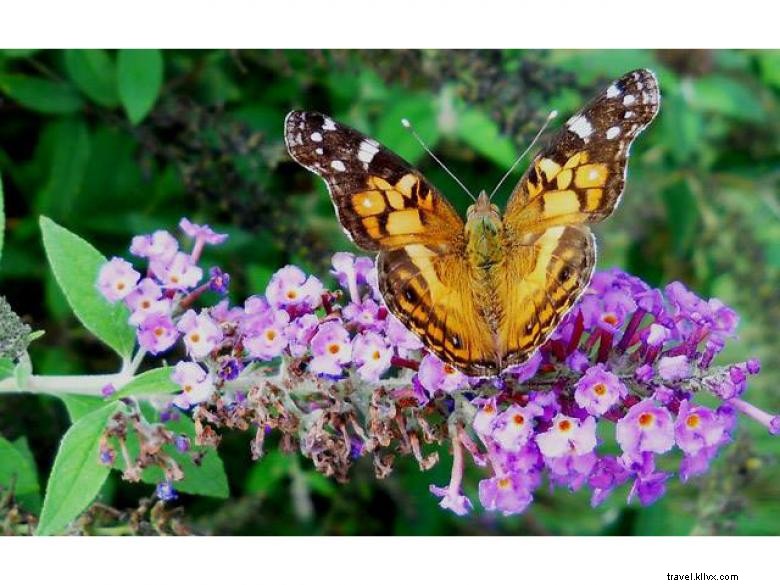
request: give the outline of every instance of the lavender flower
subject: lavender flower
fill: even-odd
[[[115,257],[101,268],[98,277],[98,286],[101,292],[106,299],[113,302],[123,299],[129,295],[134,288],[136,283],[140,277],[139,273],[133,269],[132,265],[123,259]]]
[[[343,368],[352,360],[352,347],[349,334],[340,322],[330,321],[322,324],[311,340],[311,349],[313,358],[309,366],[310,371],[316,374],[323,374],[335,377],[342,376]]]
[[[333,255],[332,272],[343,291],[327,291],[319,279],[292,265],[275,272],[264,294],[249,297],[242,306],[231,306],[226,298],[212,307],[192,308],[206,289],[226,293],[229,277],[214,267],[207,282],[199,286],[204,270],[198,264],[203,245],[223,242],[224,236],[183,219],[180,228],[196,241],[191,255],[180,252],[176,240],[165,230],[133,238],[132,253],[149,261],[145,279],[126,261],[116,258],[102,267],[97,284],[106,299],[126,302],[142,348],[156,355],[171,348],[181,335],[191,361],[178,362],[172,378],[183,390],[172,399],[175,406],[192,412],[201,427],[261,428],[251,449],[262,454],[262,439],[268,432],[281,432],[298,445],[320,471],[345,481],[351,460],[372,454],[378,475],[388,474],[393,455],[412,454],[424,470],[437,460],[430,446],[444,439],[451,441],[454,462],[448,486],[430,486],[441,507],[463,516],[474,508],[462,488],[467,459],[487,471],[478,488],[481,507],[508,515],[526,511],[542,483],[571,490],[590,489],[592,506],[600,505],[618,487],[630,484],[628,498],[646,506],[663,496],[673,475],[660,461],[675,448],[683,455],[676,473],[681,481],[706,472],[721,448],[731,441],[739,414],[755,420],[773,434],[780,434],[780,418],[745,401],[749,380],[761,370],[757,359],[715,368],[712,363],[736,331],[738,315],[717,299],[704,300],[677,282],[661,291],[617,269],[597,272],[585,294],[543,346],[527,361],[490,380],[471,379],[433,355],[382,304],[373,260],[344,253]],[[273,383],[258,382],[257,373],[278,367],[283,369]],[[600,452],[614,437],[623,452],[618,456]],[[697,402],[699,394],[708,394],[720,403],[712,408]],[[214,442],[214,428],[200,437]]]

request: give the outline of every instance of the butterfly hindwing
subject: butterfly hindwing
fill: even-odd
[[[439,255],[423,245],[411,245],[400,249],[380,253],[377,263],[380,290],[390,311],[397,316],[406,327],[420,338],[428,349],[444,361],[466,372],[481,373],[494,369],[497,358],[494,337],[483,317],[481,306],[484,301],[480,296],[478,287],[474,286],[475,278],[472,267],[460,255]]]
[[[424,244],[434,246],[443,253],[454,252],[462,244],[463,222],[451,205],[415,170],[405,161],[374,140],[319,113],[294,111],[287,115],[285,123],[285,140],[291,156],[298,162],[321,177],[326,181],[340,221],[350,237],[360,247],[369,251],[398,248],[412,244]]]
[[[526,234],[513,250],[505,256],[504,277],[498,279],[497,297],[502,301],[502,318],[499,323],[498,338],[502,367],[506,367],[524,362],[549,336],[589,283],[595,265],[596,253],[595,242],[591,231],[585,226],[555,226],[540,232]]]

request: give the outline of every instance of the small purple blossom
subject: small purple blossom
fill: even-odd
[[[582,423],[577,419],[558,414],[552,421],[552,426],[546,431],[536,436],[536,442],[542,454],[547,458],[553,459],[568,455],[583,455],[591,453],[595,448],[597,443],[596,432],[596,420],[592,417],[587,417]]]
[[[160,286],[151,278],[143,278],[136,286],[125,298],[125,302],[132,312],[128,322],[133,325],[138,326],[147,316],[155,313],[160,314],[170,314],[172,307],[171,299],[162,297],[163,292]]]
[[[309,365],[309,369],[314,373],[337,377],[342,375],[343,369],[352,359],[352,346],[349,334],[342,324],[336,321],[330,321],[322,324],[311,340],[311,349],[313,358]]]
[[[502,512],[505,516],[522,513],[533,502],[533,491],[537,486],[529,480],[529,476],[519,473],[513,473],[499,477],[492,477],[479,482],[479,499],[485,510]]]
[[[227,294],[230,283],[230,275],[224,272],[218,267],[212,267],[209,272],[210,277],[209,280],[209,288],[214,292],[221,295]]]
[[[140,324],[137,333],[139,344],[142,348],[155,355],[167,350],[177,341],[179,335],[169,315],[153,313],[144,318]]]
[[[98,276],[98,287],[105,298],[111,302],[115,302],[124,299],[131,293],[139,279],[141,275],[134,269],[131,264],[123,259],[115,257],[104,265],[101,269]]]
[[[167,481],[158,483],[155,491],[155,495],[163,502],[169,502],[174,500],[178,498],[178,494],[174,488],[171,482]]]
[[[662,357],[658,362],[657,367],[659,375],[662,379],[668,382],[678,381],[689,377],[691,369],[688,358],[684,355],[680,355],[672,357]]]
[[[314,276],[306,276],[304,272],[296,266],[289,265],[274,273],[266,289],[266,297],[269,303],[275,308],[304,307],[309,310],[316,308],[321,304],[321,297],[324,289],[321,282]]]
[[[280,356],[287,345],[287,338],[285,332],[289,323],[289,315],[286,311],[270,309],[251,318],[245,325],[244,345],[250,357],[263,360],[269,360]]]
[[[418,378],[423,387],[432,395],[439,390],[448,393],[467,386],[468,381],[467,377],[449,364],[448,365],[432,354],[428,354],[421,361],[418,373]]]
[[[180,229],[187,235],[197,241],[202,240],[205,244],[216,245],[223,243],[228,237],[226,234],[219,234],[213,231],[208,224],[201,225],[195,224],[186,218],[181,218],[179,225]]]
[[[182,388],[182,393],[177,395],[172,402],[178,407],[186,410],[192,406],[208,400],[214,392],[214,387],[211,375],[196,362],[186,361],[181,361],[177,363],[171,376],[171,380]]]
[[[505,452],[519,452],[526,444],[534,431],[534,418],[542,414],[543,410],[534,403],[524,407],[513,405],[496,417],[493,422],[490,436]]]
[[[160,281],[164,288],[174,290],[181,291],[193,288],[199,283],[203,275],[202,269],[195,264],[190,256],[181,252],[177,252],[170,261],[164,261],[156,259],[150,263],[150,269]]]
[[[575,401],[590,414],[598,416],[602,415],[615,405],[619,399],[625,397],[629,391],[616,375],[606,369],[603,364],[598,364],[587,369],[584,374],[575,385]]]
[[[223,334],[221,328],[210,318],[206,312],[197,313],[191,309],[182,315],[177,325],[178,330],[183,333],[185,346],[189,355],[196,359],[201,359],[208,355],[223,339]]]
[[[380,377],[388,370],[391,364],[392,351],[387,345],[383,337],[377,333],[372,331],[368,331],[357,335],[354,339],[352,345],[352,359],[357,369],[357,373],[365,380],[371,382],[378,382]]]
[[[130,251],[133,255],[146,258],[152,260],[158,261],[164,264],[172,260],[178,249],[178,243],[174,237],[168,232],[164,230],[158,230],[152,234],[135,236],[132,240]]]
[[[634,405],[622,419],[617,423],[616,438],[624,452],[630,456],[635,457],[642,453],[664,453],[672,448],[674,444],[674,428],[670,412],[665,408],[656,406],[652,400],[645,400]]]
[[[289,350],[292,356],[296,357],[300,357],[306,354],[309,350],[312,338],[316,331],[320,321],[315,314],[307,313],[290,322],[285,330],[285,334],[289,344]]]

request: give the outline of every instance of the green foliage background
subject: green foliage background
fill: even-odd
[[[780,310],[780,51],[597,51],[49,51],[9,50],[0,52],[0,172],[4,179],[7,231],[0,274],[0,290],[20,316],[47,334],[30,347],[37,373],[102,373],[117,369],[116,357],[78,326],[45,263],[37,222],[42,213],[89,240],[106,255],[125,255],[131,235],[174,226],[183,215],[230,233],[230,241],[206,257],[233,275],[233,300],[261,291],[274,270],[291,261],[323,275],[331,252],[351,248],[338,226],[322,183],[288,159],[282,140],[282,120],[291,108],[318,109],[371,134],[418,166],[464,211],[468,200],[398,124],[402,116],[411,119],[422,136],[472,189],[491,188],[553,108],[564,118],[617,75],[641,66],[657,71],[663,96],[660,116],[633,149],[626,194],[616,215],[598,228],[601,267],[619,266],[659,286],[678,278],[702,295],[720,297],[742,314],[741,338],[729,346],[724,361],[760,356],[765,368],[749,390],[748,399],[769,410],[780,411],[778,337]],[[542,493],[526,515],[508,519],[480,512],[461,520],[438,508],[427,484],[447,481],[447,457],[431,472],[423,473],[407,462],[387,480],[375,481],[369,464],[355,466],[352,483],[341,487],[315,474],[306,461],[272,451],[261,463],[250,463],[247,435],[229,434],[220,446],[233,494],[227,501],[184,495],[185,519],[197,533],[238,534],[780,534],[780,442],[749,421],[742,422],[738,441],[721,457],[710,476],[683,486],[674,481],[668,497],[648,509],[624,505],[625,491],[618,492],[602,508],[590,509],[585,494]],[[68,411],[54,398],[6,395],[0,399],[0,436],[29,445],[42,479],[48,475],[58,441],[69,425]],[[132,508],[151,488],[123,483],[113,474],[100,498],[117,508]]]

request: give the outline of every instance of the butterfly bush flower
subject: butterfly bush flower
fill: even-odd
[[[98,278],[98,286],[101,292],[107,300],[114,302],[126,298],[133,290],[140,276],[138,272],[134,270],[131,264],[120,258],[114,258],[101,268]]]
[[[306,309],[313,309],[319,306],[323,289],[322,283],[314,276],[307,276],[300,268],[293,266],[287,266],[274,274],[269,283],[266,290],[266,296],[269,303],[276,308],[287,308],[298,307]]]
[[[419,367],[418,378],[423,387],[431,394],[440,391],[447,393],[463,388],[468,385],[468,380],[466,376],[449,364],[447,364],[432,354],[427,354],[423,359]]]
[[[223,336],[222,331],[204,311],[197,315],[194,310],[190,309],[181,316],[177,324],[177,328],[183,335],[185,345],[188,353],[192,358],[199,359],[204,357],[210,353],[222,340]]]
[[[737,329],[738,315],[718,299],[703,299],[678,282],[659,290],[618,269],[597,272],[582,297],[530,359],[490,379],[470,378],[429,352],[386,307],[380,294],[374,260],[344,252],[333,255],[331,272],[339,286],[332,291],[298,266],[284,266],[273,275],[265,291],[234,306],[225,298],[211,306],[199,305],[201,294],[209,290],[225,295],[230,278],[217,267],[201,266],[202,247],[223,243],[225,236],[184,219],[179,226],[192,241],[189,250],[167,231],[134,237],[130,252],[147,265],[135,267],[118,257],[104,264],[96,285],[107,300],[128,306],[140,348],[158,357],[175,350],[188,358],[177,363],[171,378],[182,390],[162,403],[164,419],[186,410],[199,428],[196,444],[216,444],[219,429],[255,428],[252,456],[261,457],[266,434],[281,433],[287,445],[296,445],[320,472],[346,482],[355,458],[373,456],[375,473],[384,478],[399,455],[414,457],[422,470],[437,464],[440,448],[451,450],[453,463],[449,484],[429,487],[441,507],[461,516],[473,512],[465,473],[472,463],[482,475],[475,489],[482,509],[505,515],[524,513],[540,488],[589,491],[592,506],[598,506],[624,485],[629,499],[648,506],[663,496],[674,477],[684,482],[706,473],[719,452],[732,442],[740,419],[749,419],[780,435],[780,418],[749,402],[749,380],[761,370],[757,359],[720,366],[716,360]],[[617,443],[619,452],[609,452],[606,445]]]
[[[365,380],[371,382],[378,382],[380,377],[388,370],[391,364],[392,351],[382,336],[375,332],[370,331],[358,334],[353,340],[352,353],[352,358],[355,365],[357,373]]]
[[[342,376],[343,368],[352,360],[352,346],[349,333],[340,322],[331,321],[323,324],[319,327],[311,342],[312,359],[310,365],[310,370],[316,374],[324,374],[335,377]]]
[[[172,381],[181,387],[182,393],[176,396],[173,401],[175,405],[183,409],[187,409],[208,399],[214,391],[214,386],[212,380],[211,375],[198,364],[194,362],[184,361],[180,361],[176,366],[171,376]]]

